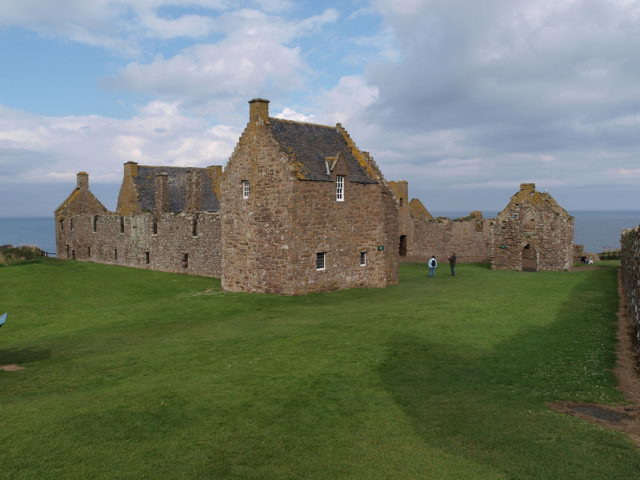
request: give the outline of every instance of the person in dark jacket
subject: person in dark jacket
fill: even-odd
[[[452,253],[448,260],[450,264],[451,276],[455,276],[455,269],[457,258],[455,253],[456,252]]]

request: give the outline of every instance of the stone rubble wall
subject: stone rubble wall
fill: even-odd
[[[629,317],[633,323],[636,334],[636,351],[640,354],[640,251],[640,227],[628,229],[623,231],[621,238],[621,267],[623,287],[627,306],[627,312]]]
[[[450,255],[455,252],[458,262],[483,262],[488,263],[490,260],[493,235],[493,219],[476,218],[465,220],[453,220],[440,218],[435,220],[421,219],[414,220],[414,227],[415,233],[406,257],[401,257],[401,261],[425,262],[434,254],[439,263],[447,262]]]
[[[138,268],[213,277],[221,277],[221,238],[220,217],[218,212],[202,212],[197,214],[171,213],[164,213],[158,216],[148,213],[124,216],[112,212],[95,215],[82,213],[69,215],[59,214],[56,218],[56,241],[58,258],[128,266]],[[157,226],[154,234],[154,218]]]

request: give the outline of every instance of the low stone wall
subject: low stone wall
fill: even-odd
[[[640,353],[638,347],[640,344],[640,227],[624,230],[621,237],[621,261],[622,277],[624,292],[626,299],[628,315],[634,323],[636,334],[636,353]]]
[[[166,213],[156,216],[150,213],[123,216],[113,213],[97,215],[79,214],[58,218],[56,229],[57,258],[121,265],[139,268],[212,277],[221,277],[221,239],[220,218],[218,212],[204,212],[195,214],[175,213]]]

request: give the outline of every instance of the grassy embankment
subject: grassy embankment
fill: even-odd
[[[25,370],[0,373],[0,472],[10,479],[345,479],[632,479],[640,472],[640,454],[624,436],[549,410],[545,402],[567,400],[605,403],[622,401],[613,377],[616,298],[615,267],[567,273],[493,272],[479,265],[459,265],[459,276],[451,279],[441,267],[435,279],[427,279],[422,265],[401,265],[401,284],[384,290],[354,290],[294,297],[223,293],[215,280],[86,263],[46,260],[39,264],[0,269],[0,312],[11,312],[6,326],[0,330],[0,364],[21,363]]]

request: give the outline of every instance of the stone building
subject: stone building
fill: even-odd
[[[573,248],[574,219],[547,193],[536,192],[534,183],[523,183],[505,208],[498,214],[495,222],[491,265],[493,269],[532,271],[541,270],[570,270],[573,264],[574,246]]]
[[[190,168],[144,166],[131,162],[126,163],[116,212],[110,212],[90,193],[87,173],[79,172],[77,187],[55,212],[57,253],[59,257],[221,278],[226,290],[292,294],[357,287],[381,287],[397,282],[397,262],[398,214],[392,194],[378,167],[368,153],[359,150],[341,124],[333,127],[269,118],[267,100],[255,99],[250,102],[250,118],[223,174],[222,167]]]
[[[398,280],[397,272],[398,252],[396,246],[398,235],[398,221],[397,208],[391,192],[373,159],[365,152],[360,151],[340,123],[334,127],[285,120],[269,117],[267,100],[255,99],[250,102],[250,119],[226,167],[221,189],[222,209],[222,285],[226,290],[292,294],[357,287],[383,287]]]
[[[129,266],[164,271],[218,277],[221,269],[220,246],[220,227],[218,195],[221,167],[191,168],[141,166],[133,162],[126,163],[116,212],[109,212],[89,190],[88,174],[82,172],[78,174],[77,187],[55,212],[56,224],[57,257]]]

